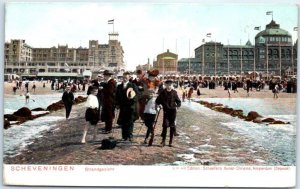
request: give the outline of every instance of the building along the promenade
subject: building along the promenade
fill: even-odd
[[[166,75],[167,74],[176,74],[177,72],[177,67],[178,55],[169,51],[169,49],[167,49],[167,52],[162,53],[158,55],[157,56],[157,60],[153,62],[153,68],[159,70],[159,73]]]
[[[31,47],[25,43],[25,40],[11,40],[10,43],[5,43],[5,73],[12,73],[24,76],[32,76],[32,77],[41,75],[45,76],[50,75],[58,75],[55,73],[63,73],[66,75],[82,74],[84,70],[91,70],[95,75],[105,69],[118,70],[124,67],[123,57],[124,52],[118,37],[118,33],[110,33],[108,44],[101,44],[96,40],[89,40],[89,48],[78,47],[80,48],[71,48],[67,45],[60,45],[47,48],[37,48]]]
[[[189,58],[183,58],[178,61],[178,71],[183,74],[190,72],[191,74],[212,75],[238,75],[253,72],[258,72],[261,76],[265,77],[289,75],[296,75],[297,69],[297,42],[293,45],[291,35],[285,30],[281,29],[279,24],[272,20],[268,25],[267,23],[265,30],[258,33],[255,37],[255,43],[254,45],[248,40],[245,45],[224,45],[219,42],[210,41],[201,45],[195,49],[195,58],[187,59]]]

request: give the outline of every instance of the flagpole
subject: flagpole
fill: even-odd
[[[177,40],[176,38],[175,51],[176,49],[176,55],[177,53]]]
[[[243,59],[242,56],[243,58],[242,45],[241,47],[241,63],[240,61],[241,65],[241,77],[242,75],[243,63],[242,64]]]
[[[281,56],[281,45],[279,41],[279,62],[280,66],[279,64],[280,68],[279,67],[280,71],[280,80],[282,75],[281,72],[282,67]]]
[[[291,42],[291,56],[292,70],[292,75],[296,74],[294,72],[294,52],[293,45],[294,47],[293,43],[293,39]],[[298,27],[294,27],[294,31],[297,31],[298,34]]]
[[[216,38],[215,41],[215,77],[216,75],[216,70],[217,72],[216,68],[217,70],[216,63]]]
[[[189,40],[189,77],[190,75],[190,38]]]
[[[162,64],[163,72],[163,81],[164,79],[165,71],[165,67],[164,63],[165,65],[165,60],[163,56],[163,63],[162,61],[163,66]],[[164,37],[163,39],[163,54],[164,52]]]
[[[255,71],[256,63],[256,48],[254,45],[254,68],[253,66],[254,74],[253,79],[257,78],[256,77],[255,74],[256,76],[256,69]]]
[[[266,67],[267,71],[267,82],[269,77],[268,66],[268,60],[269,62],[268,57],[268,44],[266,44],[266,50],[267,58],[266,56],[267,63]]]
[[[202,54],[202,79],[204,76],[204,44],[203,42],[202,51],[203,51]]]
[[[228,64],[228,77],[229,75],[229,40],[228,42],[227,54],[228,60],[227,59],[228,63],[227,61]]]
[[[291,49],[291,56],[292,70],[292,75],[294,75],[294,61],[293,48],[293,42],[292,40]]]
[[[254,54],[253,52],[254,58],[254,62],[253,69],[254,73],[253,77],[255,77],[253,79],[257,78],[256,77],[256,50],[255,41],[254,43]],[[258,27],[254,27],[254,30],[259,30],[260,32],[260,26]]]
[[[207,33],[206,36],[207,37],[211,37],[211,33]],[[216,71],[216,54],[215,56],[215,73]],[[215,53],[216,51],[216,40],[215,42]],[[209,71],[211,71],[208,67],[209,73],[210,75],[211,72]],[[211,42],[212,42],[212,41],[211,40]]]

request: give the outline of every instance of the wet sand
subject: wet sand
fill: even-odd
[[[48,81],[42,82],[35,81],[36,88],[35,93],[32,88],[33,84],[33,81],[30,81],[29,84],[29,93],[34,94],[49,94],[58,93],[58,91],[55,91],[51,90],[51,82],[46,83]],[[17,85],[16,84],[15,82],[8,83],[10,82],[5,82],[4,85],[4,94],[5,96],[9,95],[13,95],[13,87]],[[22,85],[21,89],[17,89],[16,94],[20,95],[25,93],[25,82],[23,82]],[[43,83],[45,83],[45,88],[43,87]]]
[[[220,125],[218,118],[214,117],[207,118],[204,114],[197,114],[184,107],[178,109],[177,126],[180,136],[175,137],[172,148],[168,146],[162,147],[160,144],[161,140],[160,133],[161,133],[162,113],[159,119],[154,140],[153,146],[149,147],[147,144],[143,144],[144,138],[146,131],[146,126],[136,123],[134,129],[134,142],[119,142],[114,150],[100,150],[101,140],[109,137],[111,134],[102,134],[99,129],[96,141],[92,141],[93,128],[90,128],[87,138],[88,143],[84,144],[80,143],[82,135],[82,127],[86,123],[84,119],[84,109],[83,104],[74,107],[71,114],[71,119],[57,122],[57,126],[48,131],[45,131],[42,138],[36,139],[18,156],[4,158],[4,164],[57,164],[112,165],[180,165],[184,164],[205,165],[264,165],[264,161],[260,159],[268,159],[269,152],[262,149],[250,146],[251,141],[231,129]],[[114,128],[113,136],[117,139],[121,139],[121,128]],[[55,115],[63,115],[65,110],[60,110],[51,114]],[[105,126],[101,123],[97,125],[102,128]],[[195,128],[195,124],[200,127]],[[167,136],[167,144],[169,138]]]

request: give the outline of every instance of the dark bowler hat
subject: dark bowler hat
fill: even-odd
[[[143,74],[143,71],[139,69],[137,71],[136,69],[136,74],[141,75],[139,74]]]
[[[109,70],[105,70],[103,73],[103,75],[114,75],[114,73],[113,73]]]
[[[127,71],[122,74],[124,75],[130,75],[132,74],[128,71]]]
[[[99,84],[97,80],[93,80],[92,83],[93,86],[99,87]]]
[[[173,81],[169,79],[165,81],[165,84],[172,84],[173,82]]]
[[[151,76],[155,77],[159,74],[159,70],[155,69],[156,70],[148,70],[147,72],[149,76]]]

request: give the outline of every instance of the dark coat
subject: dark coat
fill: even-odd
[[[138,94],[138,90],[135,84],[129,82],[124,90],[123,85],[123,83],[118,85],[117,87],[116,96],[116,103],[120,108],[120,112],[118,122],[118,124],[122,125],[125,124],[132,122],[134,122],[137,118],[138,120],[137,106],[136,106],[138,99],[137,95],[133,98],[132,99],[128,99],[126,95],[127,89],[131,87],[132,88],[133,88],[136,93],[136,94]]]
[[[72,106],[74,100],[74,96],[72,92],[70,91],[69,93],[66,91],[63,93],[62,100],[65,105]]]
[[[163,127],[175,127],[176,113],[177,112],[176,108],[181,106],[181,102],[175,90],[167,91],[165,88],[159,95],[156,100],[156,103],[163,106],[163,110],[164,114],[163,119]]]
[[[102,93],[102,106],[101,119],[104,123],[105,122],[114,118],[115,100],[115,98],[116,82],[114,79],[110,79],[107,83],[103,83],[102,86],[103,86]]]
[[[171,90],[169,93],[165,88],[159,95],[156,100],[156,103],[163,106],[164,111],[167,110],[171,109],[173,110],[175,109],[176,111],[176,108],[181,106],[181,101],[178,96],[176,91],[175,90]]]
[[[147,87],[145,81],[146,80],[139,80],[135,79],[131,82],[136,85],[137,89],[137,95],[138,103],[136,103],[137,107],[138,116],[142,118],[143,120],[144,118],[144,112],[147,99],[145,98],[144,93],[145,95],[145,90]]]

